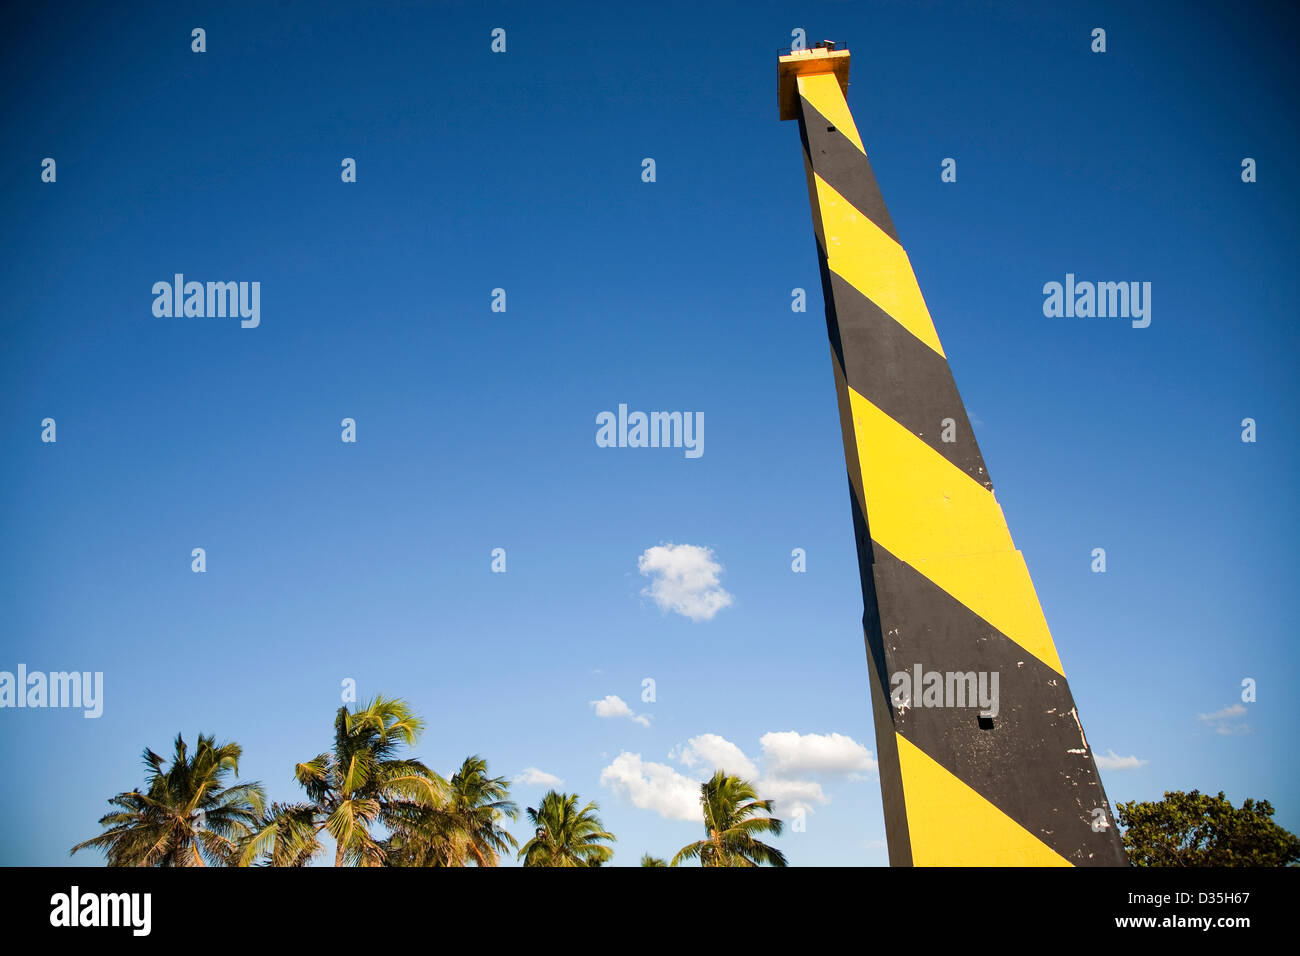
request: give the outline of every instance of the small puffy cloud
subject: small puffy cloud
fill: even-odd
[[[548,787],[560,787],[563,783],[563,779],[534,767],[528,767],[515,776],[513,783],[520,785]]]
[[[790,776],[803,774],[847,775],[860,774],[876,770],[878,765],[869,751],[850,737],[836,733],[824,735],[816,734],[801,735],[794,731],[766,733],[760,740],[769,774],[776,776]]]
[[[625,701],[615,695],[608,695],[600,701],[591,701],[589,705],[594,708],[597,716],[603,718],[627,718],[646,727],[650,725],[649,717],[645,715],[639,715],[632,711]]]
[[[1099,769],[1115,771],[1136,769],[1148,763],[1148,761],[1133,755],[1127,757],[1118,755],[1112,749],[1105,755],[1094,754],[1095,763]]]
[[[1244,716],[1246,712],[1246,707],[1240,703],[1235,703],[1216,712],[1208,714],[1199,714],[1198,718],[1203,721],[1213,722],[1228,719],[1233,719]]]
[[[751,780],[757,778],[759,772],[756,766],[737,745],[716,734],[704,734],[690,739],[677,751],[669,754],[689,767],[705,770],[711,776],[716,769],[723,769],[729,774]]]
[[[718,611],[732,604],[733,598],[720,584],[721,565],[717,562],[711,549],[693,545],[667,543],[648,548],[638,559],[638,571],[651,582],[641,593],[653,599],[661,610],[674,612],[695,621],[711,620]]]
[[[620,753],[601,773],[600,782],[639,809],[652,810],[665,819],[702,822],[699,783],[681,774],[670,766],[643,760],[640,754],[625,752]]]
[[[1212,726],[1217,734],[1224,735],[1231,735],[1249,732],[1249,726],[1242,719],[1248,710],[1243,703],[1235,703],[1215,712],[1207,714],[1198,714],[1198,720]]]

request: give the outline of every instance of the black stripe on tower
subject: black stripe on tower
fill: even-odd
[[[916,664],[924,671],[999,675],[997,714],[982,729],[977,706],[955,707],[946,694],[942,706],[919,706],[921,687],[910,687],[911,707],[890,700],[896,729],[905,738],[1052,849],[1076,865],[1124,865],[1126,861],[1113,827],[1094,831],[1095,808],[1102,808],[1109,823],[1109,805],[1065,678],[1011,640],[900,559],[873,541],[872,592],[883,625],[883,655],[888,683],[901,672],[913,679]]]
[[[993,486],[947,361],[828,267],[824,247],[818,242],[818,258],[826,310],[827,331],[834,356],[848,385],[989,491]],[[856,445],[846,447],[846,452],[857,458]],[[951,427],[944,427],[945,419],[951,419]]]
[[[898,242],[898,236],[867,157],[856,145],[840,132],[805,98],[801,96],[800,134],[805,153],[818,175],[889,236]]]

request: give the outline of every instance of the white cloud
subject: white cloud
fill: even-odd
[[[1224,735],[1231,735],[1249,732],[1250,728],[1241,718],[1246,714],[1247,708],[1241,703],[1235,703],[1216,712],[1208,714],[1198,714],[1198,719],[1213,726],[1217,734]]]
[[[1147,764],[1148,761],[1133,755],[1125,757],[1118,755],[1111,748],[1106,755],[1094,754],[1095,763],[1099,769],[1115,771],[1136,769]]]
[[[553,787],[560,787],[563,783],[563,779],[534,767],[529,767],[520,772],[513,780],[513,784],[522,785]]]
[[[773,800],[775,815],[788,819],[795,811],[813,812],[813,808],[831,802],[820,781],[809,777],[820,776],[857,780],[877,766],[869,751],[846,736],[834,733],[826,735],[778,732],[766,734],[759,740],[765,754],[761,765],[747,756],[739,746],[715,733],[700,734],[670,751],[669,756],[691,770],[697,779],[691,779],[670,766],[642,761],[639,754],[623,753],[601,773],[601,781],[642,809],[653,809],[665,818],[699,820],[699,785],[718,768],[753,783],[760,799]]]
[[[595,708],[596,716],[603,718],[618,718],[625,717],[643,726],[650,727],[650,720],[648,716],[635,714],[621,698],[615,695],[608,695],[600,701],[592,701],[588,704]]]
[[[721,610],[733,602],[732,595],[721,587],[719,579],[722,567],[715,559],[711,549],[693,545],[669,543],[648,548],[638,559],[638,571],[651,580],[650,585],[641,592],[643,596],[651,597],[661,610],[674,612],[695,621],[710,620]]]
[[[759,740],[771,775],[782,776],[805,774],[848,775],[877,770],[877,765],[869,750],[849,737],[835,732],[827,735],[811,734],[801,735],[793,731],[767,733]]]
[[[753,780],[760,774],[756,766],[737,745],[716,734],[704,734],[690,739],[680,750],[669,754],[687,766],[704,770],[711,776],[715,770],[722,769],[731,775]]]
[[[638,808],[652,810],[666,819],[702,822],[702,812],[699,801],[700,793],[699,783],[681,774],[668,765],[643,761],[640,754],[623,752],[601,772],[600,781]]]
[[[813,804],[826,804],[830,800],[825,794],[820,783],[815,781],[764,777],[759,780],[756,788],[761,799],[771,799],[775,805],[774,809],[777,816],[788,815],[799,809],[812,813]]]
[[[1216,721],[1244,716],[1246,712],[1246,707],[1240,703],[1236,703],[1210,714],[1199,714],[1198,718],[1203,721]]]

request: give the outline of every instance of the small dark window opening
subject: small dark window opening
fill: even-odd
[[[992,716],[980,715],[978,718],[978,725],[981,730],[990,730],[994,728],[994,721]]]
[[[836,132],[836,128],[833,126],[828,126],[827,129],[828,132]]]

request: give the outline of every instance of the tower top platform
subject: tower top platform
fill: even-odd
[[[843,92],[847,95],[850,55],[847,49],[834,49],[835,44],[825,41],[812,49],[794,51],[780,57],[778,63],[778,100],[781,120],[797,119],[799,115],[797,84],[797,76],[826,73],[834,73]]]

